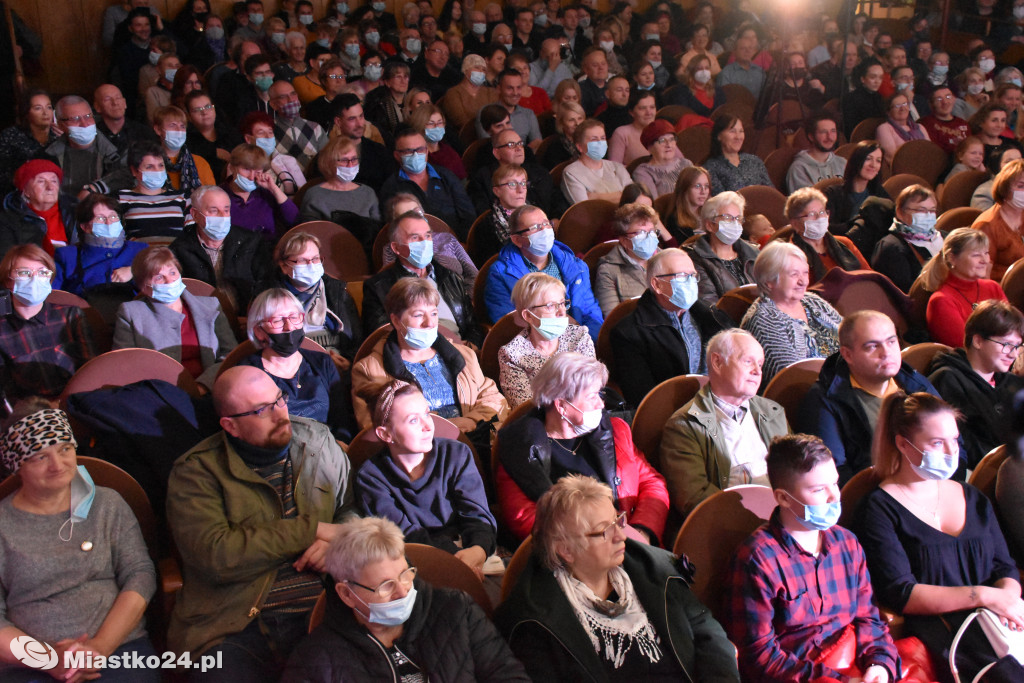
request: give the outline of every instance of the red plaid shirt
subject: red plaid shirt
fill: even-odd
[[[95,347],[83,313],[79,307],[45,303],[38,314],[26,320],[14,312],[0,319],[0,379],[9,401],[30,395],[58,396],[75,370],[95,355]]]

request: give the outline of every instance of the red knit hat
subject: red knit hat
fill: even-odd
[[[661,119],[656,119],[645,127],[641,134],[640,140],[643,147],[648,148],[657,140],[666,135],[675,135],[674,127],[668,121]]]
[[[56,174],[59,182],[63,183],[63,173],[59,166],[51,161],[43,159],[34,159],[25,163],[16,170],[13,178],[15,187],[20,191],[24,191],[25,186],[35,177],[41,173],[51,172]]]

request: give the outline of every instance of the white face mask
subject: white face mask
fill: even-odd
[[[694,78],[697,83],[702,85],[706,84],[710,81],[711,77],[711,71],[707,69],[702,69],[695,72]]]
[[[742,225],[737,221],[720,221],[718,224],[717,238],[724,244],[731,245],[737,241],[742,235]]]
[[[609,52],[614,49],[614,41],[600,41],[599,46],[603,51]]]
[[[1013,195],[1010,200],[1009,203],[1011,206],[1017,209],[1024,209],[1024,190],[1014,190]]]
[[[813,219],[808,219],[804,221],[804,238],[808,240],[816,241],[822,238],[828,231],[828,217],[820,217]]]

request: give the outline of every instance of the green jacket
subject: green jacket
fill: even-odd
[[[283,520],[280,499],[273,487],[241,460],[222,431],[202,441],[176,461],[169,478],[166,514],[183,563],[183,586],[176,599],[168,630],[168,648],[178,652],[188,651],[195,655],[220,642],[225,636],[242,631],[259,612],[282,562],[295,560],[314,542],[318,523],[338,522],[354,508],[348,457],[325,425],[309,419],[291,416],[293,434],[290,449],[295,480],[294,500],[299,514],[296,518]]]
[[[668,487],[673,506],[685,516],[699,503],[716,492],[727,487],[731,463],[721,432],[711,393],[710,384],[706,384],[691,401],[675,412],[666,424],[660,448],[660,466]],[[783,407],[771,400],[756,396],[749,399],[749,407],[762,440],[767,446],[773,438],[790,433]]]

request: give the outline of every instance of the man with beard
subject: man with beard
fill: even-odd
[[[822,180],[835,177],[842,178],[846,168],[846,159],[833,153],[837,140],[838,132],[835,114],[823,113],[810,117],[805,124],[805,132],[812,148],[800,151],[795,157],[786,175],[786,185],[790,193],[804,187],[812,186]]]
[[[214,384],[213,401],[223,430],[199,443],[176,462],[169,479],[167,509],[173,536],[183,560],[183,586],[175,604],[168,635],[169,647],[178,652],[223,654],[223,680],[276,681],[294,645],[306,634],[310,613],[322,589],[320,577],[328,544],[338,533],[339,525],[352,509],[349,460],[326,425],[309,419],[289,416],[286,397],[263,370],[249,366],[237,366],[224,372]]]

